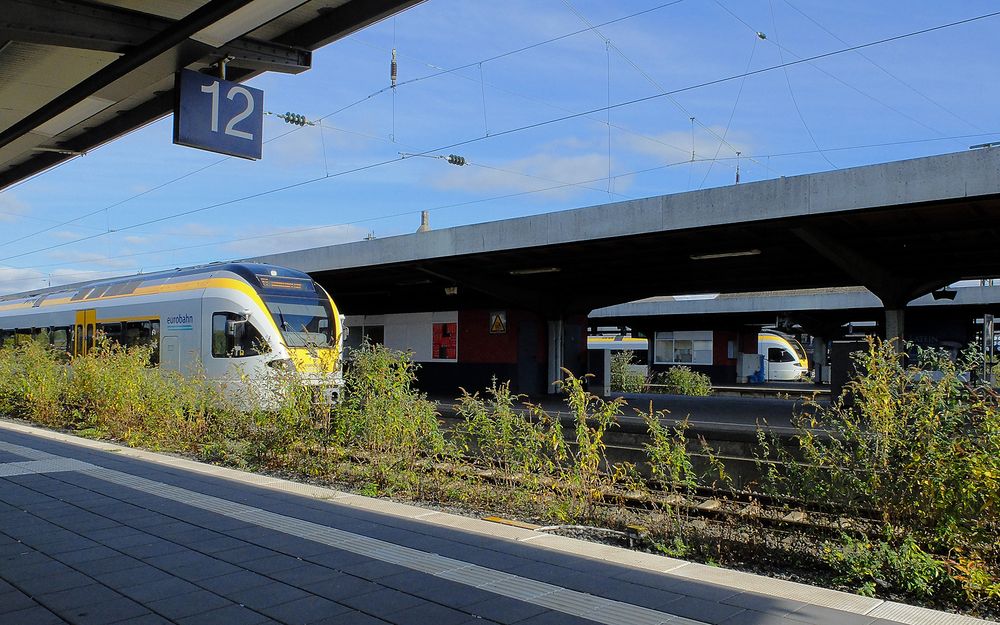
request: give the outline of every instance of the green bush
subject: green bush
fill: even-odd
[[[693,370],[689,367],[681,365],[672,367],[654,375],[654,383],[662,386],[656,387],[659,392],[670,394],[694,396],[707,396],[712,394],[712,387],[710,379],[707,375]]]
[[[31,420],[50,427],[80,429],[95,429],[106,436],[134,444],[141,444],[156,448],[191,449],[203,433],[206,401],[216,402],[202,379],[184,379],[180,375],[148,368],[149,349],[139,347],[127,350],[107,342],[99,342],[86,356],[78,356],[69,361],[38,342],[29,342],[16,347],[0,349],[0,413]]]
[[[68,385],[68,370],[52,356],[50,351],[39,343],[32,341],[17,346],[0,349],[0,414],[27,419],[52,427],[64,428],[74,425],[78,415],[64,412],[62,397]]]
[[[880,569],[895,567],[899,584],[911,591],[924,585],[910,565],[920,552],[949,570],[969,596],[1000,595],[1000,475],[1000,396],[992,388],[969,382],[966,372],[975,370],[977,363],[968,353],[956,363],[941,352],[922,350],[909,365],[893,343],[870,338],[869,349],[856,356],[859,374],[845,386],[846,395],[829,407],[820,406],[796,418],[796,447],[793,454],[768,446],[782,463],[770,467],[766,484],[771,493],[804,500],[814,507],[830,506],[874,519],[884,527],[886,546],[876,553]],[[907,556],[889,557],[890,552]],[[850,552],[861,553],[855,545]]]
[[[850,586],[862,595],[873,596],[878,588],[903,590],[912,595],[922,598],[929,598],[952,592],[956,582],[948,576],[948,567],[939,559],[925,552],[910,535],[905,536],[900,540],[894,540],[891,536],[882,540],[871,540],[844,535],[839,542],[829,541],[823,544],[821,558],[837,572],[836,582]]]
[[[346,373],[343,399],[332,413],[330,439],[335,444],[367,456],[376,475],[369,476],[383,486],[398,479],[405,481],[419,477],[413,472],[418,463],[444,455],[449,450],[439,425],[436,405],[415,389],[416,366],[409,354],[366,343],[353,351]]]
[[[498,384],[494,377],[490,386],[481,397],[479,393],[470,394],[462,388],[463,394],[458,400],[457,415],[462,419],[455,429],[455,441],[467,459],[476,464],[497,473],[502,478],[512,482],[515,477],[529,480],[539,475],[551,473],[554,465],[548,453],[551,439],[551,421],[533,419],[529,412],[515,409],[515,404],[524,397],[511,393],[509,381]]]
[[[667,415],[666,411],[654,411],[651,406],[649,412],[642,413],[648,429],[649,441],[644,446],[652,476],[662,487],[670,492],[681,494],[693,494],[699,484],[687,447],[686,431],[691,427],[687,418],[670,428],[662,424]]]
[[[793,449],[779,446],[762,430],[759,434],[765,493],[816,512],[825,510],[850,519],[836,539],[827,530],[820,536],[779,532],[757,537],[765,529],[748,514],[725,524],[700,525],[686,516],[707,474],[696,475],[688,447],[686,421],[669,428],[662,413],[644,414],[651,437],[644,447],[654,488],[637,478],[635,466],[608,460],[606,436],[620,415],[623,400],[605,401],[585,391],[584,380],[566,372],[561,384],[573,421],[572,432],[538,406],[515,407],[520,398],[496,380],[482,395],[465,393],[459,400],[460,423],[449,442],[439,426],[434,404],[414,388],[416,365],[408,355],[368,344],[353,352],[340,405],[317,405],[311,391],[290,374],[267,391],[245,379],[224,390],[198,373],[185,376],[148,367],[149,350],[104,344],[70,362],[35,342],[0,350],[0,414],[33,420],[52,427],[71,428],[153,448],[200,453],[203,457],[249,468],[274,468],[351,483],[371,494],[400,494],[458,502],[498,502],[536,518],[623,528],[639,519],[658,548],[675,555],[698,552],[726,562],[734,545],[751,545],[742,553],[763,557],[787,546],[789,538],[804,538],[798,556],[831,566],[839,581],[863,592],[899,592],[936,601],[953,600],[967,606],[1000,601],[1000,394],[962,374],[977,367],[970,357],[956,364],[934,352],[925,352],[909,367],[891,344],[874,341],[858,361],[860,373],[847,387],[854,403],[840,402],[797,415]],[[678,380],[673,391],[710,390],[706,377],[677,366],[666,374]],[[710,467],[727,484],[723,463],[701,442]],[[641,510],[620,505],[627,498],[649,505]]]
[[[639,393],[646,391],[646,376],[631,367],[635,364],[634,353],[629,350],[621,350],[611,356],[611,390],[616,392]]]

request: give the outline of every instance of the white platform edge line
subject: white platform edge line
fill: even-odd
[[[397,514],[379,507],[380,500],[342,491],[277,478],[266,484],[258,483],[260,475],[231,468],[211,465],[188,459],[76,436],[36,426],[0,419],[0,428],[106,452],[119,453],[125,456],[192,471],[259,487],[298,494],[313,493],[326,493],[323,497],[311,495],[326,500],[337,500],[338,504],[414,520],[414,516]],[[786,584],[775,583],[785,581],[740,571],[705,567],[724,573],[725,581],[700,580],[712,583],[726,583],[738,589],[778,598],[801,600],[800,589],[809,588],[812,596],[821,600],[807,602],[823,607],[848,603],[864,603],[865,597],[826,588],[790,582]],[[935,615],[944,623],[959,625],[989,625],[994,622],[970,617],[875,599],[878,603],[860,608],[845,606],[835,608],[845,612],[869,616],[881,613],[892,613],[892,619],[905,625],[927,625],[930,615]],[[607,546],[574,539],[567,539],[575,548],[570,549],[557,545],[549,545],[540,547],[574,555],[620,564],[655,573],[667,572],[693,580],[699,579],[699,564],[682,561],[680,565],[671,563],[666,567],[654,567],[628,561],[627,557],[608,557]],[[467,526],[459,529],[470,532],[468,525],[474,518],[440,512],[431,524],[446,525],[445,518],[450,517],[461,520]],[[485,532],[503,539],[500,535],[487,531],[497,525],[488,521],[481,521]],[[525,530],[529,534],[539,537],[550,535]],[[629,550],[614,548],[626,555],[635,553]],[[526,539],[505,538],[514,542],[522,542]],[[604,554],[595,554],[595,550],[602,550]]]

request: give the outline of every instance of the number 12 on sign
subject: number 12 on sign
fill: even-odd
[[[174,143],[249,159],[260,159],[262,151],[263,91],[189,70],[183,70],[177,74],[174,119]]]

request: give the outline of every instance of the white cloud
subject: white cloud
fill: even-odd
[[[219,250],[226,250],[231,257],[245,258],[281,252],[298,250],[350,242],[361,240],[367,232],[365,229],[351,225],[331,225],[329,226],[305,226],[273,229],[262,227],[243,232],[236,236],[242,240],[220,243]]]
[[[640,154],[652,156],[664,162],[678,162],[691,158],[692,144],[692,132],[688,131],[670,131],[658,134],[648,134],[641,136],[636,134],[622,133],[616,143],[616,147],[626,149]],[[726,133],[724,128],[717,126],[709,126],[710,131],[699,127],[695,129],[693,146],[696,160],[712,159],[716,157],[725,158],[735,156],[736,150],[748,155],[752,148],[749,138],[743,133],[730,131]],[[720,140],[724,135],[727,143],[719,150]]]
[[[77,266],[84,266],[91,265],[113,269],[118,269],[114,275],[121,275],[127,272],[134,264],[132,260],[128,258],[117,258],[111,255],[87,251],[60,250],[52,253],[51,258],[60,262]],[[61,271],[82,271],[79,269],[69,268]]]
[[[131,270],[83,270],[68,268],[54,270],[50,275],[52,286],[62,285],[107,278],[117,277],[130,274]]]
[[[37,270],[4,267],[0,267],[0,293],[5,294],[46,287],[46,275]]]
[[[70,230],[60,230],[48,233],[48,235],[55,239],[63,241],[72,241],[87,235],[82,233]]]
[[[566,156],[541,153],[494,166],[490,165],[477,166],[473,163],[461,168],[448,169],[431,182],[435,187],[447,190],[473,191],[479,193],[499,193],[543,190],[538,195],[564,197],[584,192],[583,185],[600,189],[602,183],[598,181],[608,173],[607,155],[596,153]]]
[[[188,236],[203,237],[218,237],[227,234],[229,231],[222,227],[195,222],[191,222],[169,229],[159,234],[169,237],[184,237]]]
[[[0,194],[0,222],[11,222],[18,221],[21,217],[31,212],[30,206],[9,192]]]

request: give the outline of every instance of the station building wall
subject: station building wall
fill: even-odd
[[[713,384],[733,384],[737,381],[738,353],[753,354],[757,352],[757,328],[743,332],[734,328],[703,330],[673,330],[649,327],[640,329],[649,337],[650,352],[648,356],[648,365],[651,373],[663,372],[674,366],[686,366],[695,371],[708,375]]]
[[[457,396],[461,387],[473,393],[488,388],[494,376],[498,382],[510,381],[513,392],[534,395],[544,394],[547,387],[547,356],[548,322],[544,316],[527,311],[513,309],[499,310],[471,309],[467,310],[380,315],[351,315],[346,317],[346,324],[349,329],[348,347],[360,345],[365,338],[393,349],[412,353],[414,361],[420,364],[417,374],[419,388],[427,393]],[[565,362],[570,370],[579,371],[586,363],[586,333],[585,317],[566,321]]]

